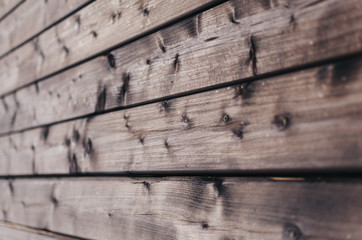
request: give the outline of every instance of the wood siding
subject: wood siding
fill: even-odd
[[[301,239],[310,237],[314,239],[360,239],[362,235],[362,214],[360,206],[360,200],[362,196],[362,185],[358,183],[339,183],[291,181],[271,181],[259,179],[202,179],[196,178],[166,179],[99,179],[30,180],[26,179],[0,182],[0,187],[3,193],[0,202],[6,209],[6,220],[13,222],[52,231],[63,232],[90,239],[231,239]]]
[[[32,0],[16,1],[0,0],[0,239],[75,239],[183,239],[247,240],[362,239],[362,181],[362,2],[358,0],[173,0],[97,0]]]

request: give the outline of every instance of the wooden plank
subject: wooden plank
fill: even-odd
[[[6,93],[26,84],[92,56],[116,45],[127,41],[147,32],[181,18],[193,12],[207,7],[211,4],[214,4],[222,0],[201,0],[197,1],[189,0],[175,0],[170,2],[169,0],[156,0],[144,1],[136,0],[128,1],[110,0],[108,1],[98,1],[84,8],[71,17],[66,19],[43,33],[39,37],[19,48],[0,61],[0,78],[2,87],[0,91],[0,95]]]
[[[40,32],[54,23],[90,1],[91,0],[74,0],[70,1],[60,0],[47,0],[43,1],[35,0],[27,0],[20,6],[11,15],[0,22],[0,56],[7,53],[9,51]]]
[[[9,239],[14,240],[25,240],[23,239],[32,240],[44,240],[57,239],[55,238],[44,235],[36,234],[38,233],[29,232],[13,228],[1,226],[0,224],[0,239],[5,240]]]
[[[362,168],[362,127],[361,123],[362,113],[362,59],[355,59],[338,63],[282,75],[237,86],[229,87],[109,113],[53,125],[45,128],[40,128],[0,137],[0,175],[20,174],[37,174],[101,172],[174,171],[285,170],[356,170]]]
[[[3,193],[0,197],[0,201],[6,212],[6,217],[0,215],[2,219],[30,226],[92,239],[131,239],[281,239],[286,240],[317,239],[362,239],[362,212],[361,208],[362,186],[360,182],[299,182],[283,181],[275,182],[264,179],[231,178],[221,179],[203,178],[129,179],[125,178],[97,179],[79,179],[21,179],[10,182],[1,179],[0,187]]]
[[[4,19],[3,18],[18,6],[26,1],[24,0],[0,0],[0,21]]]
[[[266,9],[257,1],[238,1],[226,3],[113,51],[109,58],[112,66],[108,65],[107,56],[100,57],[9,95],[3,99],[4,104],[0,106],[0,112],[3,117],[0,120],[0,133],[3,133],[76,117],[91,113],[95,111],[130,105],[217,85],[251,77],[273,72],[355,52],[361,50],[362,28],[362,11],[357,11],[357,6],[362,2],[330,0],[308,7],[315,0],[295,1],[287,8],[281,4]],[[240,24],[230,23],[230,9],[235,9],[236,12],[248,9],[248,14],[237,15]],[[106,95],[104,104],[97,106],[98,97],[103,91]],[[196,36],[191,31],[197,22],[201,29]],[[160,50],[160,41],[165,46],[166,52]],[[296,22],[291,25],[290,20],[292,15]],[[252,38],[253,46],[249,45]],[[328,15],[327,11],[334,12]],[[22,79],[27,76],[18,76]]]
[[[44,231],[32,228],[22,226],[5,222],[0,222],[0,239],[3,240],[25,240],[23,239],[30,240],[53,240],[55,239],[64,240],[79,239],[77,238],[73,238],[62,236],[58,234],[51,233]]]

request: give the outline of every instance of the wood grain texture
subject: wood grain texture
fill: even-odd
[[[78,179],[57,180],[47,179],[22,179],[11,181],[1,180],[0,185],[2,193],[0,200],[3,209],[0,213],[0,218],[17,223],[30,226],[92,239],[241,239],[276,239],[291,240],[314,239],[362,239],[362,213],[360,201],[362,194],[362,186],[360,182],[346,182],[342,183],[330,182],[276,182],[260,179],[243,179],[237,178],[215,179],[206,178],[132,179],[123,178],[101,179]]]
[[[118,44],[123,43],[140,35],[180,18],[189,13],[209,5],[209,4],[218,2],[221,0],[201,0],[197,1],[189,0],[156,0],[144,1],[136,0],[128,1],[111,0],[107,1],[98,1],[90,5],[46,31],[33,41],[26,44],[10,54],[6,57],[0,60],[0,78],[2,87],[0,91],[1,95],[40,78],[78,62],[112,47]]]
[[[3,222],[0,221],[0,240],[56,240],[54,239],[63,240],[75,240],[79,238],[74,238],[62,236],[58,234],[51,233],[36,229],[22,226],[14,224]]]
[[[228,2],[196,16],[188,19],[113,51],[110,55],[100,57],[54,76],[44,81],[31,85],[3,98],[3,103],[0,107],[1,118],[0,133],[46,124],[116,107],[130,105],[217,85],[306,64],[359,51],[362,46],[362,11],[357,10],[361,2],[328,0],[309,7],[315,0],[298,0],[286,7],[280,2],[267,8],[258,1],[238,1]],[[104,92],[104,102],[98,101]],[[230,20],[230,13],[234,14],[234,20]],[[294,23],[289,22],[293,15]],[[18,76],[22,79],[27,76]]]
[[[23,231],[23,230],[16,229],[8,227],[5,227],[0,225],[0,239],[3,240],[48,240],[53,240],[57,238],[50,237],[45,235],[41,235],[36,233]]]
[[[24,0],[0,0],[0,19],[2,19],[11,11],[17,6],[25,2]]]
[[[0,57],[9,51],[40,32],[44,29],[65,16],[90,1],[91,0],[74,0],[70,1],[66,0],[27,0],[16,9],[11,15],[0,22]]]
[[[302,170],[343,169],[356,170],[362,168],[362,107],[362,59],[356,59],[325,66],[283,75],[238,86],[234,86],[109,113],[18,133],[0,138],[0,175],[23,174],[48,174],[59,173],[165,171],[276,170]]]

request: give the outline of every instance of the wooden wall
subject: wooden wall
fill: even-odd
[[[0,239],[216,239],[220,240],[271,239],[295,240],[316,239],[362,239],[362,1],[357,0],[122,0],[0,0]]]

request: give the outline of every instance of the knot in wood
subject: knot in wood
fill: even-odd
[[[231,121],[231,118],[228,114],[224,113],[223,112],[221,119],[222,122],[227,123]]]
[[[90,154],[93,152],[93,146],[92,141],[89,137],[87,140],[87,141],[84,142],[83,145],[85,153]]]
[[[243,95],[247,92],[247,83],[245,83],[239,86],[238,87],[236,91],[237,91],[237,94],[242,96]]]
[[[286,240],[297,240],[301,239],[302,235],[301,230],[295,225],[291,223],[286,223],[284,227],[283,238]]]
[[[111,68],[115,68],[115,59],[113,54],[108,54],[107,56],[107,60],[109,65]]]
[[[185,123],[189,123],[190,121],[187,115],[185,114],[183,114],[182,117],[182,121]]]
[[[278,130],[282,131],[289,127],[291,122],[290,118],[290,114],[286,113],[282,113],[282,114],[275,115],[273,120],[273,124],[278,128]]]

